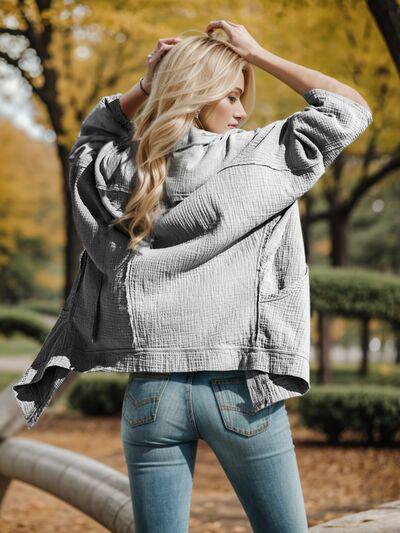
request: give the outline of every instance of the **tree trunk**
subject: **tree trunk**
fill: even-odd
[[[305,195],[303,200],[304,210],[304,214],[301,218],[302,230],[304,243],[305,253],[306,258],[307,262],[310,260],[311,246],[310,247],[311,242],[310,233],[311,227],[310,216],[312,204],[312,200],[310,195]]]
[[[358,373],[363,376],[367,375],[369,370],[368,365],[368,359],[369,337],[369,318],[364,318],[361,322],[361,338],[362,356],[360,368]]]
[[[330,258],[332,266],[345,266],[348,262],[348,248],[347,244],[348,236],[348,216],[340,212],[338,213],[333,213],[329,220],[329,225],[331,240],[331,247]]]
[[[384,39],[398,72],[400,73],[400,56],[399,52],[400,48],[400,11],[398,2],[395,0],[367,0],[367,4]]]
[[[400,326],[395,324],[394,326],[394,330],[395,350],[395,364],[400,364],[400,332],[399,328]]]
[[[319,358],[319,367],[317,371],[317,382],[325,384],[330,383],[332,378],[329,354],[330,334],[329,336],[330,317],[322,312],[318,312],[318,326]]]

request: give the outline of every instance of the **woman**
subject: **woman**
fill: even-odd
[[[284,400],[280,400],[258,411],[254,432],[245,432],[250,429],[241,409],[243,402],[248,403],[244,371],[231,371],[170,372],[162,382],[157,374],[131,374],[124,401],[122,423],[122,437],[130,481],[135,522],[138,532],[175,532],[188,531],[192,483],[198,439],[204,439],[214,451],[240,500],[255,532],[288,532],[299,533],[308,529],[302,492],[289,423]],[[280,79],[301,95],[315,87],[324,88],[352,99],[359,104],[367,106],[366,102],[354,89],[320,73],[284,60],[263,49],[241,25],[222,20],[210,22],[206,31],[210,33],[217,28],[223,28],[229,36],[232,49],[248,63],[256,65]],[[243,95],[248,98],[252,88],[249,70],[241,70],[235,82],[232,66],[231,88],[218,99],[209,96],[206,83],[203,95],[193,98],[193,107],[198,107],[195,124],[200,129],[222,134],[240,125],[248,115],[241,99]],[[127,118],[132,116],[152,89],[155,66],[181,39],[160,39],[156,49],[149,56],[148,70],[140,84],[121,96],[121,107]],[[151,155],[156,161],[153,168],[157,168],[157,151],[175,137],[173,128],[161,128],[154,116],[155,103],[143,111],[138,123],[138,135],[143,135],[144,151],[138,150],[142,160]],[[119,219],[131,222],[130,231],[133,242],[147,234],[153,215],[147,219],[144,207],[138,217],[133,217],[134,209],[145,199],[146,179],[152,180],[144,171],[142,188],[132,197],[124,215]],[[179,76],[179,62],[184,60],[178,52],[179,44],[175,50],[174,60],[160,72],[155,87],[156,97],[162,98],[162,88],[168,86],[164,78]],[[151,393],[159,399],[153,412],[138,410],[138,404],[147,400]],[[148,196],[145,205],[147,209],[156,205],[161,196],[161,188],[153,188],[153,197]],[[151,148],[152,124],[157,135],[159,146]],[[145,229],[136,238],[133,230],[141,221]],[[220,378],[225,386],[232,384],[226,389],[218,388]],[[220,67],[221,76],[226,76],[229,70]],[[182,124],[178,120],[175,127],[178,132]],[[193,70],[198,62],[194,53]],[[169,112],[160,105],[159,112]],[[195,41],[188,45],[194,49]]]
[[[309,279],[297,200],[317,182],[329,164],[373,122],[370,108],[356,90],[324,74],[283,59],[262,48],[242,26],[223,20],[210,22],[204,36],[161,39],[150,56],[145,76],[126,93],[104,97],[86,118],[70,154],[70,186],[76,226],[83,245],[79,272],[63,311],[31,367],[13,389],[31,428],[69,372],[113,371],[130,373],[122,407],[121,434],[130,481],[135,527],[139,533],[188,531],[192,481],[198,440],[203,438],[216,454],[242,504],[254,531],[307,532],[305,506],[284,399],[304,394],[309,388]],[[264,69],[303,96],[309,104],[305,109],[252,131],[239,128],[255,104],[252,64]],[[229,43],[211,35],[217,27],[227,32]]]

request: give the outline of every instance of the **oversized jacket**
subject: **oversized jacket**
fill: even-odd
[[[254,412],[279,400],[305,394],[310,389],[310,313],[309,268],[306,260],[299,213],[298,199],[312,188],[343,149],[358,138],[373,120],[370,109],[348,98],[323,89],[313,88],[303,95],[308,105],[289,116],[252,130],[235,129],[222,133],[209,132],[191,125],[167,156],[167,172],[160,214],[153,233],[136,251],[128,250],[129,234],[112,221],[121,214],[135,184],[135,153],[138,142],[131,139],[136,125],[121,112],[119,93],[103,97],[86,117],[70,154],[70,187],[75,223],[84,248],[79,259],[79,269],[66,303],[33,362],[13,388],[29,429],[34,425],[69,372],[111,371],[116,372],[150,371],[162,373],[184,371],[246,369],[247,386]]]

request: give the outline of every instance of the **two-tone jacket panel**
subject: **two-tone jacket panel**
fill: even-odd
[[[288,117],[250,131],[240,129],[217,133],[200,130],[192,125],[167,156],[167,170],[161,213],[152,236],[135,253],[127,249],[129,238],[125,230],[112,222],[122,212],[132,192],[136,177],[135,156],[138,141],[133,138],[135,126],[122,112],[119,102],[120,93],[102,98],[85,120],[70,154],[70,184],[75,223],[84,248],[80,258],[80,270],[65,306],[32,365],[13,387],[29,428],[35,423],[69,372],[113,371],[118,372],[144,371],[167,372],[210,370],[245,369],[248,389],[255,411],[279,400],[303,394],[309,389],[310,320],[309,277],[300,222],[298,200],[313,187],[342,150],[358,138],[372,121],[372,111],[350,99],[318,87],[303,95],[308,105]]]

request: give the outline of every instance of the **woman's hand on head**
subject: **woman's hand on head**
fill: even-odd
[[[253,38],[244,26],[240,24],[236,24],[226,20],[213,20],[206,26],[206,32],[210,35],[215,29],[220,28],[224,30],[227,34],[232,48],[242,57],[250,62],[255,51],[262,48],[260,44]]]
[[[153,50],[147,57],[147,65],[145,73],[143,80],[143,84],[146,90],[150,91],[153,78],[156,66],[168,51],[176,44],[182,40],[181,38],[177,37],[172,37],[170,38],[163,38],[159,39],[156,46]]]

